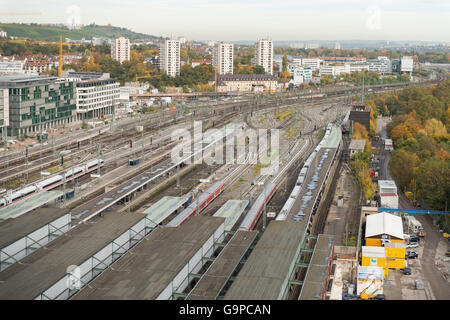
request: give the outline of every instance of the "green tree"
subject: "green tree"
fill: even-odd
[[[396,149],[391,153],[391,157],[388,166],[390,172],[397,183],[399,187],[405,187],[409,186],[414,174],[414,170],[417,164],[419,159],[416,155],[404,150],[400,149]]]
[[[256,65],[254,70],[255,72],[255,74],[264,74],[266,73],[264,67],[259,65]]]
[[[286,54],[285,53],[282,59],[282,72],[286,72],[288,68],[288,59]]]

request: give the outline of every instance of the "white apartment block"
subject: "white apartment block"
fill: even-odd
[[[273,41],[271,40],[259,40],[255,45],[255,64],[258,65],[262,66],[267,74],[273,75]]]
[[[392,69],[391,62],[387,57],[381,56],[376,59],[371,59],[366,61],[369,66],[369,71],[371,71],[378,72],[383,74],[392,72],[391,67]]]
[[[218,74],[222,75],[227,74],[233,74],[233,44],[227,43],[217,43],[213,49],[213,68],[217,68]]]
[[[6,31],[0,30],[0,38],[7,38],[7,32]]]
[[[0,89],[0,138],[6,136],[6,129],[9,125],[9,90],[7,89]]]
[[[401,61],[401,70],[400,70],[403,74],[403,72],[412,73],[413,69],[413,58],[410,56],[402,56]]]
[[[160,46],[160,69],[165,71],[168,75],[174,77],[180,73],[180,42],[177,40],[164,40]]]
[[[24,68],[25,62],[24,60],[17,60],[13,58],[5,57],[0,57],[0,74],[24,74],[25,72]]]
[[[130,59],[130,40],[123,37],[119,38],[114,40],[111,45],[111,58],[116,60],[120,62],[121,63],[124,61],[129,61]]]

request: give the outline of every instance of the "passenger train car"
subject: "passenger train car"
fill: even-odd
[[[26,187],[13,192],[4,196],[0,200],[0,208],[5,207],[17,202],[30,196],[38,193],[43,190],[49,190],[55,188],[63,183],[88,173],[96,169],[100,164],[100,168],[104,163],[104,159],[96,159],[90,161],[85,164],[68,170],[61,175],[56,175],[49,178]]]

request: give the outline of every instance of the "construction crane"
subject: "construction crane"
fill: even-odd
[[[59,57],[58,72],[58,76],[61,77],[62,77],[63,63],[63,50],[62,41],[62,37],[60,34],[59,51]]]

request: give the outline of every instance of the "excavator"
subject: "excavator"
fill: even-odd
[[[375,280],[373,280],[360,294],[360,299],[365,300],[375,300],[373,299],[380,300],[385,300],[385,296],[382,294],[377,294],[375,295],[371,293],[367,293],[367,291],[374,283],[375,285]],[[378,291],[379,288],[378,287],[376,291]]]

